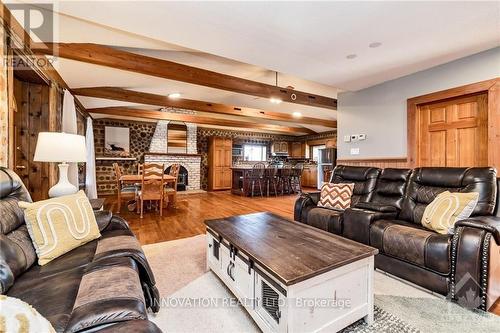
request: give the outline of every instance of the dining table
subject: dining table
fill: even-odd
[[[123,183],[131,183],[135,184],[140,183],[142,182],[142,178],[143,176],[139,174],[128,174],[120,176],[120,181]],[[175,177],[171,175],[166,174],[162,176],[165,183],[166,184],[171,183],[175,183],[176,178]],[[135,199],[132,200],[131,200],[127,203],[127,207],[130,212],[135,211],[137,203]],[[159,180],[162,178],[159,176],[152,175],[150,176],[145,177],[146,180]]]

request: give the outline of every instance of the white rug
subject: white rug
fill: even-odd
[[[150,319],[166,332],[182,333],[203,332],[261,332],[247,312],[237,304],[236,299],[215,274],[205,269],[205,235],[200,235],[190,238],[143,246],[144,250],[153,269],[162,300],[162,305],[158,314],[150,314]],[[488,314],[484,316],[471,312],[419,288],[410,285],[376,270],[375,275],[375,303],[379,310],[379,322],[373,327],[357,327],[352,329],[353,332],[426,332],[430,330],[437,332],[457,332],[457,324],[462,328],[461,332],[476,332],[481,326],[489,332],[500,332],[500,323],[497,316]],[[425,307],[444,319],[440,322],[432,321],[419,314]],[[404,329],[396,329],[401,323],[406,324]],[[466,322],[461,323],[460,317],[467,318]],[[394,329],[390,329],[389,324],[394,324]]]

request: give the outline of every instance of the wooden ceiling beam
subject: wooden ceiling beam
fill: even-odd
[[[248,122],[226,119],[215,118],[195,115],[181,114],[155,110],[153,109],[141,109],[129,107],[104,107],[100,108],[95,108],[87,109],[88,113],[95,114],[112,115],[117,116],[159,120],[173,120],[201,124],[230,127],[256,129],[289,134],[314,134],[317,133],[307,128],[299,127],[292,127],[270,124],[261,124],[253,122]]]
[[[33,51],[40,54],[51,55],[64,58],[143,74],[183,82],[265,98],[277,98],[285,102],[337,110],[337,99],[271,85],[186,65],[120,50],[104,45],[85,43],[45,43],[32,46]]]
[[[87,88],[71,89],[74,95],[115,100],[135,103],[165,107],[173,107],[220,114],[249,117],[259,120],[272,120],[303,124],[325,126],[325,127],[336,128],[337,122],[333,120],[320,119],[316,118],[308,117],[295,118],[289,114],[244,107],[240,107],[216,103],[187,99],[173,99],[166,96],[112,87],[91,87]]]

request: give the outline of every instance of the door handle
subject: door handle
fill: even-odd
[[[17,164],[16,169],[26,169],[26,166],[22,165],[18,165]]]
[[[229,273],[229,275],[232,280],[235,281],[235,279],[232,272],[233,272],[233,267],[234,269],[235,265],[232,261],[231,264],[231,266],[229,270],[230,275]]]

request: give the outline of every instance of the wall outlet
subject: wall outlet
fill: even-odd
[[[358,141],[359,137],[358,135],[351,135],[351,141]]]
[[[349,135],[345,135],[344,138],[344,142],[350,142],[351,140],[351,136]]]
[[[358,148],[351,148],[350,150],[350,154],[353,155],[359,155],[360,151],[360,149]]]
[[[366,134],[358,134],[358,137],[360,141],[365,140],[366,140]]]

